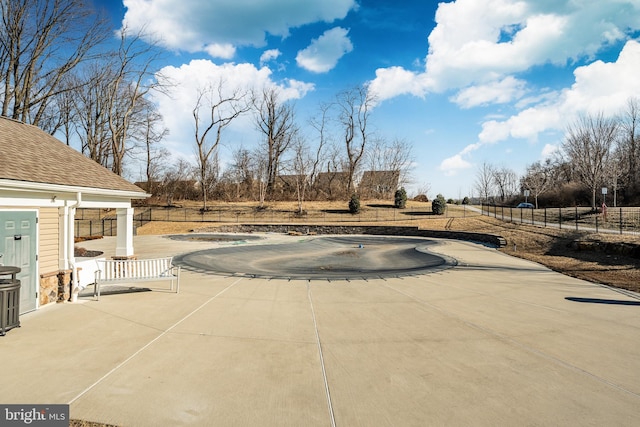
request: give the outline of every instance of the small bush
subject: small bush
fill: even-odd
[[[436,199],[432,201],[432,210],[433,214],[438,215],[442,215],[445,213],[446,207],[446,203],[441,199]]]
[[[429,202],[429,201],[428,197],[424,194],[419,194],[413,198],[414,201],[419,202]]]
[[[435,200],[432,201],[432,210],[433,214],[438,215],[442,215],[445,213],[446,207],[446,201],[442,195],[438,194]]]
[[[455,199],[450,198],[447,200],[447,204],[454,204],[457,203],[453,200]]]
[[[406,191],[403,186],[395,192],[395,197],[394,206],[399,209],[403,209],[406,208],[407,199],[407,195]]]
[[[466,205],[470,204],[470,200],[469,198],[465,196],[462,201],[463,206],[464,205]]]
[[[354,193],[351,197],[349,203],[349,211],[351,214],[355,214],[359,213],[361,208],[360,205],[360,200],[358,195]]]

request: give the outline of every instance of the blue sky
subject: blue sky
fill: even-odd
[[[278,84],[295,104],[301,122],[313,114],[320,102],[330,101],[337,92],[359,84],[367,85],[380,99],[372,117],[376,132],[388,139],[401,138],[412,145],[415,160],[409,194],[430,186],[429,197],[439,194],[454,198],[473,195],[477,170],[482,163],[509,167],[521,175],[527,165],[550,155],[562,143],[563,131],[581,113],[617,114],[623,110],[628,98],[640,95],[640,41],[640,2],[636,0],[459,0],[441,3],[425,0],[258,0],[95,0],[96,6],[107,9],[117,28],[125,26],[133,32],[143,29],[157,38],[166,51],[161,68],[176,83],[170,96],[155,97],[170,133],[163,143],[176,156],[192,157],[194,151],[192,114],[197,86],[221,79],[239,86]],[[249,149],[259,136],[249,118],[236,123],[225,144],[226,153],[240,144]]]

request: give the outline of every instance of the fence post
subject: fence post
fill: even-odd
[[[619,214],[620,212],[619,218],[620,230],[620,234],[623,234],[623,227],[622,212],[622,208],[619,208]]]
[[[546,229],[547,223],[547,208],[544,208],[544,226]]]
[[[562,208],[558,208],[559,214],[559,229],[562,229]]]
[[[535,221],[534,214],[534,210],[536,209],[531,209],[531,224],[534,225]]]
[[[598,215],[596,215],[595,219],[596,233],[600,232],[599,231],[599,226]]]
[[[575,209],[575,226],[577,232],[579,228],[578,225],[578,209],[576,204]]]

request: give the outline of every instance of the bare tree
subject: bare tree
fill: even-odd
[[[363,86],[359,86],[341,92],[337,95],[336,104],[338,111],[338,121],[341,127],[347,160],[347,195],[353,192],[355,187],[354,183],[356,174],[364,154],[367,143],[370,137],[369,122],[371,112],[376,100],[375,96]]]
[[[233,162],[228,171],[228,175],[235,186],[236,190],[235,199],[239,200],[244,196],[250,194],[253,184],[253,179],[252,160],[250,151],[242,147],[240,147],[233,151],[232,156]]]
[[[146,118],[144,100],[151,90],[162,90],[163,83],[159,82],[155,77],[152,68],[159,58],[155,45],[146,43],[142,39],[142,32],[130,35],[126,28],[121,30],[119,48],[108,65],[109,73],[105,74],[105,78],[108,79],[107,90],[107,120],[111,145],[112,165],[112,171],[121,176],[123,172],[123,159],[131,148],[129,135],[136,126],[145,126]]]
[[[72,74],[67,74],[64,79],[62,85],[75,88],[74,92],[65,90],[56,94],[50,104],[44,117],[40,120],[39,127],[45,131],[53,135],[60,131],[63,137],[63,141],[69,146],[74,135],[77,118],[77,111],[75,107],[75,100],[76,92],[82,89],[77,83],[78,79]]]
[[[592,209],[596,209],[596,200],[597,190],[603,183],[605,172],[605,167],[618,134],[618,122],[599,113],[599,114],[582,116],[568,127],[563,145],[564,153],[577,175],[581,183],[591,190],[592,196]]]
[[[295,189],[298,206],[298,213],[301,214],[304,212],[303,208],[303,204],[305,200],[306,192],[309,182],[309,177],[314,164],[316,163],[310,154],[310,149],[302,138],[296,138],[292,147],[293,156],[290,162],[292,172],[293,172],[295,183]]]
[[[111,148],[108,124],[108,82],[106,70],[99,63],[89,64],[80,77],[70,77],[80,81],[73,86],[78,87],[72,100],[75,113],[75,128],[81,143],[81,152],[93,160],[107,168],[111,168]]]
[[[263,88],[261,96],[254,99],[254,105],[256,112],[255,120],[257,128],[261,131],[265,138],[267,162],[267,172],[268,176],[267,185],[267,193],[270,193],[273,189],[274,184],[279,171],[281,157],[289,147],[295,136],[298,131],[295,122],[294,106],[292,104],[280,101],[280,93],[278,87],[270,87],[268,88]]]
[[[158,146],[161,141],[170,131],[162,125],[162,116],[151,102],[146,100],[142,103],[143,111],[142,121],[132,136],[143,144],[145,153],[145,174],[148,186],[147,191],[153,194],[156,181],[157,181],[163,166],[162,162],[169,157],[169,152],[165,149]]]
[[[328,130],[329,116],[332,105],[324,102],[318,108],[318,113],[308,121],[313,129],[317,132],[317,143],[314,156],[310,166],[309,175],[309,183],[314,183],[327,156],[327,149],[331,143],[331,137]]]
[[[201,186],[203,202],[203,210],[207,211],[207,185],[209,181],[209,175],[212,169],[210,163],[216,159],[216,155],[222,138],[223,131],[236,119],[251,109],[248,100],[248,93],[237,88],[225,91],[225,83],[221,78],[215,87],[211,86],[198,90],[196,104],[192,112],[195,126],[195,138],[197,154],[198,178]]]
[[[2,109],[1,115],[39,126],[44,118],[51,113],[49,107],[55,96],[61,93],[75,90],[74,85],[64,84],[64,78],[84,61],[95,58],[93,53],[96,47],[102,43],[110,33],[105,20],[82,0],[0,0],[0,12],[2,16],[2,30],[0,34],[0,79],[4,84],[0,100]]]
[[[173,204],[174,198],[185,181],[192,177],[194,168],[192,164],[183,159],[178,158],[177,162],[171,167],[165,171],[162,183],[163,191],[167,201],[167,206],[172,206]]]
[[[253,150],[252,157],[253,168],[255,175],[255,179],[258,189],[258,193],[259,207],[260,209],[264,208],[264,204],[266,196],[269,177],[268,159],[265,153],[260,149]]]
[[[627,102],[627,107],[620,119],[621,137],[620,136],[621,158],[625,160],[624,181],[630,193],[637,193],[640,189],[640,167],[638,164],[638,158],[640,158],[640,100],[637,98],[630,98]]]
[[[383,138],[373,138],[370,146],[366,152],[367,163],[370,171],[389,171],[398,176],[397,187],[402,187],[410,182],[409,175],[411,166],[413,161],[412,146],[404,140],[396,138],[390,142]],[[394,187],[392,191],[397,190]]]
[[[480,197],[484,202],[488,202],[489,198],[492,194],[494,190],[493,167],[485,162],[480,167],[476,173],[475,187],[478,192]]]
[[[604,179],[604,185],[612,187],[613,206],[617,208],[618,202],[618,193],[621,179],[625,172],[625,170],[629,171],[629,165],[630,159],[624,151],[618,145],[611,153],[605,166]]]
[[[502,168],[492,168],[492,178],[496,189],[498,190],[501,202],[503,203],[516,192],[517,188],[517,174],[512,170],[505,166],[500,167]]]
[[[538,208],[538,197],[549,190],[555,182],[556,170],[553,166],[550,159],[548,159],[543,163],[538,161],[528,166],[524,177],[522,177],[521,182],[522,187],[531,192],[533,196],[536,209]]]

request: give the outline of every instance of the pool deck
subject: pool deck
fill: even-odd
[[[637,296],[561,275],[537,264],[504,255],[494,249],[467,242],[442,240],[433,250],[457,259],[459,264],[451,269],[411,277],[345,281],[273,280],[212,275],[183,270],[179,295],[161,290],[104,296],[98,301],[82,297],[79,302],[51,305],[20,317],[23,326],[0,338],[0,403],[69,404],[72,418],[125,426],[425,426],[604,425],[635,426],[640,423],[640,300]],[[139,258],[171,255],[230,243],[180,242],[160,236],[136,236],[134,243]],[[82,243],[84,248],[113,251],[115,240],[109,238]],[[271,241],[291,241],[289,236],[273,236]]]

